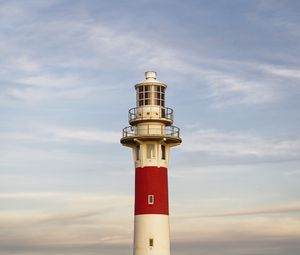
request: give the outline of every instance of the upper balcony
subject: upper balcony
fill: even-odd
[[[125,127],[122,132],[121,144],[125,145],[129,145],[134,143],[138,140],[143,141],[156,141],[163,140],[165,143],[170,144],[180,144],[181,142],[180,134],[180,130],[178,127],[172,126],[161,126],[154,124],[146,124],[142,126],[133,126]]]
[[[173,123],[173,109],[165,107],[159,106],[149,106],[151,105],[147,106],[131,108],[128,113],[128,120],[130,125],[135,125],[140,122],[145,120],[150,121],[157,121],[162,122],[169,126]]]

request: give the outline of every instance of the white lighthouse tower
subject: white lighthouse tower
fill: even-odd
[[[181,143],[179,128],[172,126],[173,122],[173,109],[165,107],[165,92],[167,85],[161,82],[156,79],[156,72],[152,71],[145,72],[145,80],[135,85],[136,95],[136,107],[129,110],[129,122],[130,126],[123,129],[123,134],[121,140],[122,144],[132,148],[135,168],[135,209],[134,213],[135,217],[134,222],[134,255],[170,255],[169,218],[168,193],[168,164],[170,148]]]

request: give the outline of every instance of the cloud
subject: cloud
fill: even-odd
[[[185,141],[181,147],[182,150],[189,152],[202,152],[210,155],[214,155],[215,158],[219,156],[233,158],[250,157],[263,160],[273,159],[280,160],[299,160],[300,150],[300,137],[296,136],[292,137],[282,137],[276,138],[259,136],[252,134],[232,133],[234,132],[226,133],[221,131],[208,129],[188,133],[184,139]]]
[[[186,79],[191,80],[188,85],[194,92],[193,96],[208,99],[211,106],[221,108],[231,106],[237,104],[259,104],[272,103],[286,98],[290,96],[292,91],[297,92],[299,87],[298,74],[298,69],[294,69],[290,67],[282,68],[275,64],[273,65],[261,64],[262,62],[256,62],[243,60],[229,59],[204,58],[200,60],[198,58],[190,56],[184,56],[184,52],[179,52],[175,51],[165,58],[159,60],[159,67],[165,69],[167,73],[171,72],[181,74],[176,77],[183,80],[178,81],[174,80],[174,84],[181,84]],[[283,82],[286,78],[295,80],[289,83]]]
[[[56,88],[73,87],[79,84],[78,79],[79,78],[75,79],[77,78],[71,76],[67,77],[52,77],[45,75],[43,76],[28,76],[16,81],[16,82],[34,87],[45,87]]]
[[[1,251],[5,250],[10,254],[21,251],[34,253],[39,250],[39,254],[47,252],[75,251],[80,254],[85,251],[92,249],[103,251],[108,247],[108,251],[119,246],[127,246],[130,242],[132,234],[130,226],[131,221],[130,218],[132,198],[126,195],[118,194],[67,192],[41,192],[37,193],[27,192],[21,192],[17,193],[3,193],[0,197],[1,204],[8,201],[10,206],[0,212],[0,224],[3,234],[0,234],[0,241]],[[15,203],[23,205],[24,208],[13,209]],[[25,208],[27,204],[37,203],[38,206]]]
[[[9,209],[0,211],[0,224],[2,232],[0,239],[1,251],[7,254],[36,254],[57,254],[57,252],[64,252],[64,254],[94,254],[99,253],[111,254],[121,254],[124,250],[132,248],[133,230],[133,220],[129,206],[132,202],[132,198],[126,195],[118,194],[86,193],[74,192],[43,192],[37,193],[25,192],[17,193],[1,193],[0,201],[10,200],[19,203],[19,201],[30,203],[39,199],[40,206],[35,208],[31,207],[30,211]],[[171,218],[172,245],[175,249],[175,254],[181,254],[181,248],[189,244],[195,247],[190,251],[204,246],[208,249],[217,245],[224,248],[229,244],[233,245],[237,243],[249,251],[249,247],[252,242],[257,243],[259,239],[260,245],[268,247],[276,241],[284,242],[300,237],[298,218],[288,213],[294,212],[295,207],[299,209],[299,203],[287,205],[267,208],[240,211],[234,216],[236,212],[228,213],[210,214],[211,217],[203,215],[199,208],[184,215],[180,213],[181,203],[174,209]],[[272,217],[273,212],[282,217]],[[46,199],[48,208],[42,204]],[[55,206],[58,201],[60,206]],[[119,249],[123,251],[118,253]]]
[[[47,75],[38,75],[22,77],[9,82],[9,85],[4,89],[0,95],[5,98],[5,97],[32,102],[35,101],[47,100],[55,98],[74,99],[82,98],[92,94],[95,90],[94,86],[87,85],[82,87],[82,83],[78,77],[70,76],[65,76],[59,77],[51,76]]]
[[[61,197],[60,198],[67,196],[65,195],[69,196],[73,193],[69,193],[63,192],[65,193],[57,192],[15,192],[11,193],[1,193],[0,195],[0,199],[39,199],[44,198],[42,199],[49,198]],[[74,193],[73,194],[74,196]]]
[[[19,56],[12,59],[8,59],[9,65],[12,69],[13,67],[16,69],[28,72],[38,72],[41,68],[41,66],[31,58],[25,55],[21,56]]]
[[[19,10],[18,22],[22,22],[22,17],[34,17],[31,23],[25,23],[20,32],[13,37],[9,37],[11,43],[3,47],[5,74],[2,84],[11,84],[3,91],[2,96],[26,101],[51,98],[83,98],[96,92],[98,87],[114,86],[105,82],[96,84],[94,79],[89,79],[90,76],[103,82],[102,76],[113,67],[116,71],[127,63],[136,63],[130,70],[144,70],[151,66],[159,69],[166,73],[176,73],[185,78],[193,77],[193,83],[206,87],[211,91],[208,97],[212,106],[221,107],[237,104],[257,104],[274,102],[287,96],[293,92],[281,93],[287,86],[294,91],[294,84],[283,84],[282,80],[277,80],[273,77],[288,78],[299,78],[299,70],[288,66],[281,68],[275,65],[267,65],[260,61],[253,63],[232,58],[221,59],[212,54],[207,56],[196,55],[176,44],[171,49],[165,41],[154,38],[149,41],[140,30],[132,31],[131,27],[124,25],[120,28],[113,23],[108,23],[100,19],[94,19],[84,5],[85,12],[77,10],[78,5],[74,5],[69,15],[63,15],[55,14],[55,20],[50,21],[45,17],[40,15],[38,10],[55,5],[56,1],[45,4],[31,4],[31,9],[21,4],[12,4],[14,10]],[[8,15],[8,22],[16,22],[13,15]],[[38,36],[28,37],[27,32],[34,31]],[[20,45],[26,45],[20,55],[19,51]],[[116,77],[121,83],[124,77]],[[258,73],[264,71],[264,77]],[[34,55],[31,47],[35,47]],[[9,50],[10,54],[4,54]],[[59,77],[56,73],[62,73]]]
[[[246,216],[264,215],[267,214],[267,215],[274,214],[281,214],[300,213],[300,204],[290,204],[286,205],[274,207],[264,208],[257,208],[253,210],[246,210],[227,212],[214,214],[213,212],[209,215],[200,215],[197,217],[227,217]]]
[[[193,79],[196,75],[196,82],[199,82],[198,87],[207,88],[202,98],[210,98],[212,107],[224,107],[236,104],[257,104],[272,103],[290,97],[292,91],[295,93],[299,92],[299,69],[292,67],[287,64],[285,67],[276,64],[263,64],[259,61],[232,59],[219,59],[208,58],[200,60],[202,61],[190,59],[190,63],[178,64],[177,72],[183,71],[190,74]],[[195,92],[199,91],[203,94],[203,91],[195,86],[193,88]],[[174,62],[176,67],[176,60]]]
[[[239,103],[244,104],[255,104],[272,102],[278,98],[272,87],[262,81],[256,81],[247,77],[239,76],[233,73],[219,72],[214,75],[207,75],[207,79],[212,91],[211,96],[215,101],[212,106],[221,107]]]
[[[213,217],[201,217],[201,213],[200,211],[198,217],[193,214],[178,217],[175,215],[172,221],[173,236],[175,241],[184,242],[191,242],[199,240],[210,242],[217,240],[224,242],[229,241],[249,241],[255,239],[263,239],[267,240],[269,239],[286,240],[300,237],[300,233],[299,229],[300,223],[296,216],[292,216],[288,213],[278,214],[274,218],[274,214],[258,214],[242,215],[245,217],[222,215]],[[294,214],[297,215],[298,212]]]
[[[13,1],[0,4],[0,19],[5,20],[0,32],[0,87],[0,101],[10,103],[5,114],[3,124],[8,131],[0,133],[1,142],[2,184],[5,190],[20,190],[18,193],[0,193],[0,251],[0,255],[99,254],[127,254],[131,252],[133,233],[132,196],[117,194],[66,192],[39,192],[43,190],[94,190],[128,189],[125,178],[115,178],[122,170],[127,161],[114,162],[115,152],[111,154],[110,147],[119,142],[121,134],[111,129],[67,126],[37,127],[27,127],[32,123],[51,120],[76,123],[86,111],[81,106],[105,111],[104,121],[108,124],[113,115],[107,116],[107,106],[112,107],[127,103],[125,90],[138,71],[154,68],[167,79],[176,95],[174,99],[186,98],[195,110],[203,106],[199,99],[207,99],[206,104],[215,107],[231,107],[238,104],[254,105],[278,102],[296,94],[299,90],[299,68],[296,56],[297,46],[292,47],[287,40],[278,39],[278,30],[272,30],[271,23],[281,26],[285,18],[278,20],[274,13],[261,13],[266,17],[275,17],[270,20],[259,19],[256,27],[245,26],[249,21],[242,18],[240,23],[230,19],[226,10],[226,21],[234,21],[221,26],[223,7],[220,15],[208,15],[220,17],[211,23],[203,17],[220,7],[215,4],[201,7],[201,16],[196,5],[156,3],[151,8],[151,28],[145,32],[144,26],[149,22],[148,9],[141,3],[118,5],[99,1],[92,4],[81,1],[74,1],[71,6],[67,1]],[[265,255],[296,255],[299,248],[299,203],[279,206],[249,206],[242,209],[240,201],[232,201],[233,208],[215,201],[217,210],[203,209],[207,202],[197,200],[183,213],[179,213],[184,203],[177,202],[171,216],[173,254],[208,255],[217,254],[244,255],[248,254]],[[286,173],[298,178],[299,170],[276,164],[277,160],[299,160],[299,136],[277,137],[207,129],[193,131],[185,137],[181,153],[189,161],[207,156],[211,162],[238,161],[271,161],[273,165],[265,167],[283,168]],[[289,33],[299,36],[299,26],[286,23]],[[232,10],[248,18],[247,3],[240,12],[238,3]],[[190,164],[185,164],[182,176],[194,170],[199,172],[200,163],[193,169]],[[271,176],[270,192],[274,193],[279,177]],[[76,106],[82,110],[77,116],[67,115],[66,109],[77,110]],[[135,13],[141,13],[141,6],[146,11],[137,23]],[[269,33],[265,37],[257,30],[264,26]],[[182,21],[173,29],[174,19],[178,20],[178,12]],[[294,186],[279,196],[290,196]],[[241,171],[228,165],[225,171]],[[259,44],[252,44],[251,31]],[[26,103],[39,104],[36,108],[27,107]],[[165,5],[173,16],[169,15],[161,7]],[[248,9],[256,10],[258,0]],[[117,93],[105,93],[112,88],[117,89]],[[220,171],[218,166],[204,171]],[[269,178],[261,174],[255,181]],[[269,7],[277,1],[264,1]],[[242,52],[239,44],[247,40]],[[231,184],[221,176],[224,186]],[[280,44],[280,48],[272,47],[272,42]],[[266,166],[254,166],[258,172]],[[245,191],[241,191],[239,198],[245,198]],[[205,28],[210,30],[209,35],[204,33]],[[183,13],[178,6],[188,10]],[[192,181],[199,182],[198,176]],[[67,99],[80,99],[71,102]],[[193,91],[185,97],[187,91]]]
[[[121,136],[120,132],[116,132],[104,130],[93,129],[89,129],[61,128],[36,128],[35,130],[31,130],[23,132],[6,132],[4,131],[0,132],[0,139],[3,141],[8,141],[13,142],[11,141],[22,142],[28,142],[43,143],[69,141],[95,143],[101,142],[102,143],[119,143],[120,136]]]
[[[297,178],[297,176],[300,177],[300,169],[296,169],[298,170],[290,170],[285,173],[287,176],[294,176],[292,177]]]
[[[265,71],[271,74],[282,77],[292,79],[300,79],[300,69],[295,69],[291,68],[274,66],[270,65],[261,65],[260,68]]]
[[[227,233],[227,239],[225,240],[219,236],[215,236],[209,240],[206,239],[202,236],[198,236],[197,240],[189,241],[182,241],[178,240],[172,242],[172,251],[177,255],[182,255],[186,254],[187,249],[189,251],[189,255],[212,255],[216,254],[229,255],[247,255],[251,254],[260,255],[283,255],[281,254],[292,255],[297,254],[297,250],[299,250],[299,246],[298,237],[288,238],[282,238],[282,239],[274,237],[256,236],[243,235],[240,233],[236,233],[234,236]]]
[[[59,139],[67,140],[71,140],[87,142],[96,142],[115,143],[119,143],[120,136],[120,132],[116,132],[97,130],[93,130],[67,129],[54,129],[48,131],[55,137]]]

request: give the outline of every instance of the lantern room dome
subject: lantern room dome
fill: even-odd
[[[167,86],[167,85],[163,83],[158,80],[157,79],[157,73],[154,71],[146,71],[145,74],[145,79],[135,85],[136,89],[139,86],[147,84],[162,86],[166,88]]]

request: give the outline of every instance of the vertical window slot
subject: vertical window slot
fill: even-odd
[[[161,159],[164,160],[166,159],[166,149],[165,145],[161,145]]]
[[[155,239],[151,238],[149,240],[149,246],[151,249],[154,245],[154,240]]]
[[[136,145],[136,160],[140,160],[140,145]]]
[[[148,195],[148,204],[153,205],[154,203],[154,195]]]

